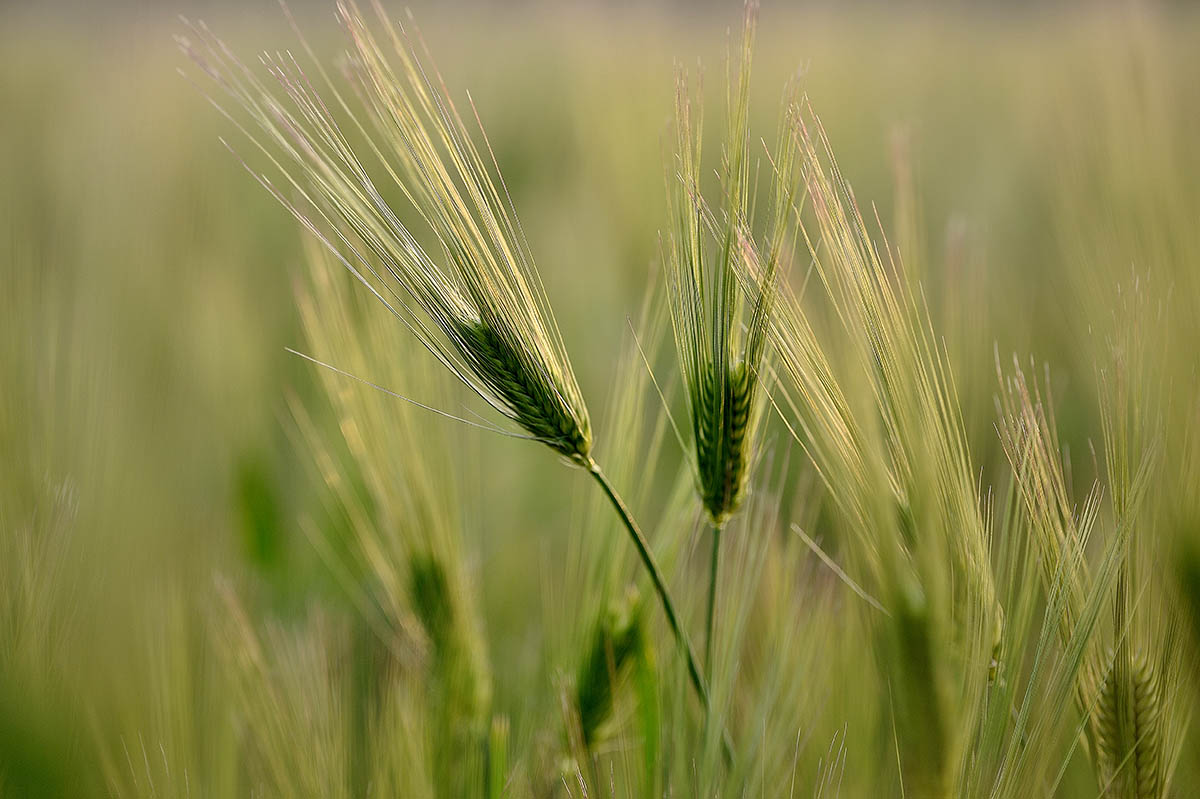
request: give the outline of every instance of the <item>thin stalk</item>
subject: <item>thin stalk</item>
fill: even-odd
[[[719,549],[722,530],[722,525],[714,523],[712,527],[712,537],[710,563],[706,618],[705,663],[709,678],[713,677],[714,666],[713,657],[713,646],[715,634],[715,611],[718,575],[719,561]]]
[[[654,557],[645,538],[629,510],[597,463],[589,457],[585,465],[604,491],[630,535],[642,561],[651,578],[670,627],[686,659],[690,680],[708,719],[711,715],[710,698],[706,683],[700,671],[694,649],[679,621],[665,578]],[[722,742],[725,761],[732,762],[732,746],[727,731],[723,731]]]
[[[719,558],[719,547],[722,529],[722,525],[714,523],[712,527],[712,537],[706,617],[705,658],[705,663],[710,681],[715,678],[715,671],[713,651],[715,624],[715,611]],[[706,707],[705,725],[706,729],[706,735],[710,734],[713,721],[711,707]]]

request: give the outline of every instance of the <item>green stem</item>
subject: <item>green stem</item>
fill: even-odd
[[[625,526],[654,585],[670,627],[686,659],[690,680],[708,718],[711,714],[709,693],[704,679],[700,671],[693,647],[681,625],[664,577],[644,537],[628,509],[597,463],[589,457],[585,465],[604,491]],[[732,762],[732,747],[726,730],[723,736],[723,748],[726,761]]]
[[[709,678],[713,677],[714,668],[713,657],[713,648],[715,628],[715,610],[719,561],[719,547],[722,530],[721,525],[713,523],[712,528],[712,537],[706,617],[705,662]]]

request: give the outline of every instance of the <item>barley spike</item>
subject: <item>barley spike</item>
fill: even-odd
[[[1157,799],[1162,795],[1161,718],[1160,686],[1157,669],[1145,653],[1139,652],[1127,665],[1116,662],[1102,688],[1094,724],[1096,732],[1097,756],[1100,773],[1107,785],[1106,796],[1134,799]]]
[[[564,456],[580,464],[585,463],[591,447],[590,425],[586,415],[575,413],[564,399],[564,390],[557,379],[538,368],[501,334],[488,324],[480,322],[474,324],[462,323],[454,331],[454,338],[464,358],[476,373],[512,411],[515,420],[529,433]]]
[[[746,364],[742,362],[728,370],[728,379],[719,384],[711,372],[701,381],[696,418],[697,459],[704,506],[715,524],[720,524],[736,510],[741,501],[748,471],[746,467],[746,448],[753,396],[752,384]]]
[[[640,607],[631,608],[611,607],[598,621],[593,631],[587,652],[581,666],[576,687],[576,701],[584,744],[590,748],[598,739],[601,726],[612,713],[614,698],[613,691],[616,681],[645,645],[640,612]]]

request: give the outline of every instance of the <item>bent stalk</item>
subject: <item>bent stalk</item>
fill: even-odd
[[[680,622],[664,576],[653,555],[645,538],[632,515],[598,464],[589,456],[585,466],[601,487],[629,533],[641,560],[653,583],[669,625],[686,660],[691,683],[704,709],[706,718],[711,718],[710,697],[706,683],[699,668],[694,649]],[[732,745],[726,730],[722,732],[723,755],[728,763],[732,761]]]

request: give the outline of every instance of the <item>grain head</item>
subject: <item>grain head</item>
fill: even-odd
[[[262,55],[266,76],[243,65],[225,44],[199,24],[179,44],[227,99],[213,102],[233,121],[268,165],[268,172],[246,167],[440,362],[483,399],[534,437],[575,462],[586,463],[591,441],[589,418],[538,274],[488,143],[479,148],[423,47],[419,34],[392,20],[376,2],[371,23],[352,0],[337,4],[337,16],[350,40],[343,77],[334,78],[303,43],[311,65],[304,66],[291,52]],[[403,207],[383,199],[393,193],[404,199]]]
[[[737,262],[743,257],[743,245],[752,234],[749,111],[749,84],[756,19],[756,5],[748,2],[736,73],[729,79],[728,128],[723,147],[720,196],[710,209],[702,192],[702,104],[689,87],[682,71],[677,80],[674,152],[667,180],[673,223],[666,255],[673,327],[688,406],[697,489],[710,522],[718,528],[740,507],[750,470],[766,343],[765,330],[774,298],[776,258],[771,258],[767,271],[742,292],[739,286]],[[787,205],[777,202],[775,232]]]

